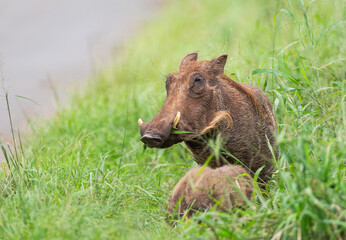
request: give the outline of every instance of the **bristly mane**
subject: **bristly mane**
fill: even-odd
[[[227,81],[233,86],[237,88],[239,90],[245,93],[250,99],[250,100],[256,109],[260,117],[263,117],[262,105],[263,105],[262,103],[258,98],[253,92],[251,89],[233,80],[227,76],[223,74],[222,73],[221,78]]]

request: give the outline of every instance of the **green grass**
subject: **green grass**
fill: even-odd
[[[1,171],[2,194],[0,198],[0,239],[170,239],[179,238],[204,239],[208,238],[257,239],[320,239],[342,239],[346,233],[345,128],[346,124],[345,49],[344,1],[279,1],[179,0],[167,4],[160,16],[148,26],[117,56],[112,67],[101,72],[80,95],[76,96],[70,106],[58,111],[51,121],[37,125],[32,136],[25,141],[23,153],[18,148],[18,157],[9,156],[9,160],[13,182],[9,182],[5,170]],[[225,72],[235,80],[260,86],[266,92],[274,107],[279,127],[279,142],[282,154],[279,160],[276,174],[268,192],[262,194],[256,189],[255,200],[246,208],[229,214],[212,212],[201,214],[172,228],[164,221],[167,198],[176,183],[195,163],[182,144],[177,145],[165,150],[145,149],[139,140],[138,118],[148,121],[155,115],[165,98],[164,82],[166,74],[177,71],[181,59],[185,54],[198,51],[200,59],[209,59],[227,53],[229,57]]]

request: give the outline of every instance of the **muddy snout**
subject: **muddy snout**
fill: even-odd
[[[158,119],[156,116],[150,123],[144,122],[140,119],[138,121],[140,128],[141,139],[140,140],[150,148],[165,148],[175,144],[177,140],[177,136],[172,136],[171,131],[172,133],[172,128],[176,128],[178,123],[180,119],[180,112],[178,112],[175,117],[168,119]]]

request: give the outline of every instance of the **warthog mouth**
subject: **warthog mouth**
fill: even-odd
[[[157,127],[149,127],[150,123],[143,122],[141,118],[138,121],[140,128],[141,137],[142,136],[140,140],[150,148],[167,148],[179,142],[183,141],[177,132],[173,132],[177,130],[177,126],[181,118],[181,113],[178,111],[173,120],[173,121],[169,122],[165,122],[164,126],[162,127],[161,125],[161,131],[158,131]]]
[[[173,120],[166,131],[162,132],[154,131],[148,128],[150,123],[143,122],[141,118],[138,119],[138,123],[140,127],[141,138],[140,140],[150,148],[167,148],[173,145],[182,141],[190,141],[200,137],[207,134],[213,130],[217,130],[222,127],[226,127],[228,128],[232,126],[233,121],[230,115],[227,111],[220,111],[216,112],[213,118],[208,125],[201,130],[197,132],[192,132],[188,130],[178,130],[177,126],[181,119],[181,113],[178,111]]]

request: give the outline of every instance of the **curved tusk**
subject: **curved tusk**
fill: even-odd
[[[142,119],[140,118],[139,117],[138,122],[138,123],[140,127],[143,123]]]
[[[174,119],[173,123],[173,127],[176,128],[178,123],[179,123],[180,117],[181,116],[180,111],[178,111],[176,117]]]

